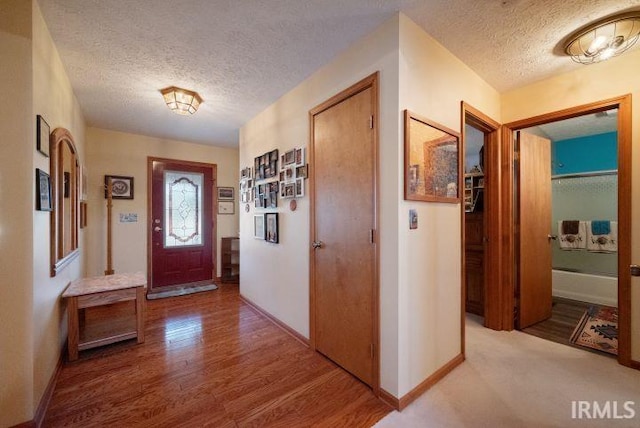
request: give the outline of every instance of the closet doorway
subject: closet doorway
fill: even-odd
[[[502,302],[499,297],[500,269],[499,244],[500,219],[499,212],[499,165],[500,159],[499,136],[500,124],[483,113],[463,101],[461,110],[462,114],[463,191],[462,218],[463,266],[462,283],[462,330],[464,352],[464,329],[466,313],[471,313],[483,317],[483,326],[497,330],[502,330]]]
[[[512,313],[513,327],[530,333],[550,322],[573,324],[565,327],[564,341],[571,342],[573,333],[580,335],[579,324],[585,316],[606,320],[586,329],[601,335],[590,340],[604,342],[603,338],[614,335],[608,325],[617,320],[617,353],[620,364],[630,365],[630,322],[631,200],[631,180],[630,97],[627,96],[570,109],[504,125],[501,148],[513,156],[513,168],[501,168],[502,195],[513,195],[502,200],[501,215],[512,220],[515,232],[505,249],[505,254],[513,253],[512,263],[503,265],[514,280],[503,287],[505,303],[515,309]],[[584,126],[603,127],[587,135],[570,134],[554,136],[561,129],[582,121]],[[548,160],[540,154],[549,149]],[[572,143],[582,150],[570,150]],[[577,302],[586,301],[581,308]],[[529,248],[536,248],[533,256]],[[580,318],[577,322],[569,317]]]

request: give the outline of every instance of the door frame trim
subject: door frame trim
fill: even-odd
[[[485,245],[484,254],[484,326],[496,330],[502,330],[502,319],[498,316],[501,312],[500,285],[500,253],[502,249],[500,235],[502,217],[498,215],[486,215],[487,212],[500,212],[500,136],[501,124],[464,101],[461,101],[461,139],[463,158],[466,153],[466,124],[470,125],[484,133],[485,165],[489,165],[485,174],[485,182],[484,233],[488,240]],[[461,294],[462,304],[461,309],[462,351],[465,355],[466,284],[465,251],[466,242],[465,229],[465,206],[461,203],[461,231],[462,241],[461,245],[462,267]]]
[[[503,199],[500,215],[503,219],[503,226],[501,232],[504,248],[501,263],[502,272],[501,281],[503,310],[502,315],[504,330],[513,330],[514,326],[513,310],[515,302],[515,254],[513,229],[514,225],[514,167],[513,162],[514,154],[514,131],[551,122],[599,112],[618,107],[618,222],[619,226],[618,265],[618,288],[619,336],[618,363],[627,366],[634,366],[631,357],[631,277],[629,269],[631,262],[631,234],[622,232],[631,230],[632,143],[631,137],[632,127],[631,95],[627,94],[622,96],[594,102],[508,123],[503,125],[501,148],[501,195]]]
[[[217,277],[217,266],[216,261],[218,253],[217,244],[217,164],[166,158],[148,156],[147,159],[147,257],[147,285],[148,283],[147,293],[151,292],[152,258],[152,206],[153,162],[158,161],[158,162],[175,163],[204,168],[210,168],[212,171],[212,224],[212,279],[215,281]]]
[[[373,370],[371,387],[374,395],[380,396],[380,330],[379,321],[380,255],[379,226],[379,131],[379,72],[375,72],[313,108],[309,112],[309,175],[308,179],[310,199],[310,243],[315,240],[314,232],[316,227],[315,208],[316,203],[315,182],[314,145],[314,116],[367,89],[372,88],[373,136],[374,164],[373,184],[375,237],[374,238],[374,280],[372,292],[372,333],[373,355],[372,370]],[[316,351],[315,303],[316,299],[315,266],[312,247],[309,246],[309,328],[310,336],[309,343],[312,350]]]

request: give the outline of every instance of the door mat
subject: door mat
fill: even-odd
[[[215,290],[218,288],[215,284],[207,284],[209,285],[193,286],[189,286],[173,288],[170,290],[152,293],[147,293],[147,299],[152,300],[164,298],[171,297],[181,296],[201,292]]]
[[[584,314],[578,323],[570,339],[571,343],[615,355],[618,355],[618,309],[610,306],[599,306],[595,305],[590,307]]]

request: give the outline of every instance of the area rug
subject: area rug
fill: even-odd
[[[570,339],[571,343],[615,355],[618,353],[618,312],[617,308],[606,306],[599,306],[595,305],[590,307],[584,314],[578,323]]]
[[[147,299],[151,300],[164,298],[171,297],[181,296],[205,291],[216,290],[218,287],[214,284],[207,284],[209,285],[179,287],[170,289],[170,290],[147,294]]]

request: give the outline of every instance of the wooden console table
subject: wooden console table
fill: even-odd
[[[77,360],[79,351],[113,343],[119,341],[137,338],[137,343],[144,343],[145,300],[146,278],[142,273],[129,274],[131,273],[78,279],[72,282],[61,296],[67,300],[68,324],[68,345],[69,361]],[[107,328],[98,328],[93,331],[81,321],[84,313],[78,314],[86,308],[107,305],[126,301],[135,301],[135,322],[125,323],[125,327],[114,331],[107,326]],[[114,320],[105,320],[112,325]]]

